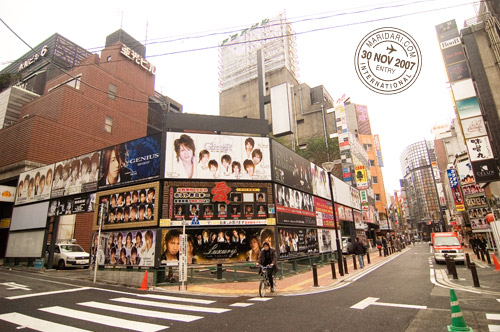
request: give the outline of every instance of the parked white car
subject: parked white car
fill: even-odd
[[[89,264],[90,254],[86,252],[80,245],[72,243],[56,243],[54,249],[54,255],[53,266],[55,266],[59,269],[63,269],[67,267],[79,267],[88,268]],[[47,245],[46,251],[45,260],[48,261],[49,255],[49,250],[48,252],[49,245]]]

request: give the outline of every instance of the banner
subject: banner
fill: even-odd
[[[316,225],[316,215],[314,211],[314,196],[277,184],[275,184],[276,198],[276,211],[278,224],[312,225]]]
[[[319,249],[316,229],[308,228],[287,228],[281,227],[278,229],[279,233],[279,259],[289,258],[287,259],[305,256],[319,252]]]
[[[161,159],[161,135],[155,135],[141,138],[103,149],[101,153],[101,159],[98,185],[99,189],[110,188],[120,185],[129,184],[141,180],[150,180],[159,178]]]
[[[364,166],[355,166],[355,175],[357,187],[359,189],[367,189],[368,187],[368,181],[366,167]]]
[[[335,227],[335,220],[334,220],[332,204],[331,202],[314,196],[314,206],[316,214],[316,222],[317,226],[328,227]]]
[[[268,224],[267,218],[274,217],[274,212],[269,212],[269,205],[272,201],[270,184],[242,182],[227,182],[223,181],[217,182],[173,182],[165,182],[164,191],[164,201],[169,203],[169,209],[164,209],[162,217],[169,220],[162,220],[162,226],[181,226],[183,220],[191,221],[190,225],[207,225]]]
[[[134,186],[105,191],[97,193],[97,201],[99,205],[94,214],[94,230],[99,229],[99,219],[101,207],[105,206],[103,214],[103,222],[102,229],[134,228],[152,226],[157,226],[157,220],[158,206],[156,203],[156,195],[159,191],[159,182]]]
[[[269,145],[269,138],[202,134],[192,134],[168,132],[166,139],[165,168],[165,178],[186,179],[235,179],[258,180],[271,180],[271,169]]]
[[[460,191],[460,188],[458,184],[459,179],[458,181],[457,173],[455,169],[447,169],[447,173],[455,205],[457,211],[464,211],[465,207],[462,195]]]
[[[89,193],[71,197],[66,197],[50,201],[49,208],[47,215],[48,217],[64,215],[69,215],[78,213],[93,212],[95,208],[96,194],[94,193]]]
[[[335,207],[337,220],[342,221],[353,221],[353,212],[352,208],[346,207],[342,205],[335,203]]]
[[[9,202],[15,202],[16,194],[16,188],[17,187],[0,185],[0,201]]]
[[[95,191],[97,190],[97,184],[100,159],[100,152],[95,152],[56,163],[54,167],[54,177],[52,185],[51,198],[55,198],[84,192]]]
[[[333,252],[337,250],[336,243],[336,235],[335,230],[329,229],[317,229],[318,238],[318,242],[319,252],[322,253],[326,253]]]
[[[247,261],[256,262],[263,243],[268,242],[271,247],[275,248],[274,231],[274,227],[256,228],[216,228],[186,229],[187,239],[187,264],[209,264],[217,262],[243,262]],[[182,229],[173,228],[175,229],[162,229],[160,265],[177,265],[179,257],[179,237],[182,233]]]
[[[44,200],[50,198],[54,168],[54,164],[53,164],[25,172],[20,174],[17,189],[15,204],[16,205]]]
[[[98,265],[127,266],[154,266],[155,260],[156,234],[156,230],[129,230],[127,231],[101,232],[100,244],[102,249],[98,256]],[[91,256],[92,264],[95,264],[96,256],[96,250],[98,247],[98,233],[94,233],[91,245]]]

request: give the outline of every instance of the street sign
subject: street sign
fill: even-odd
[[[179,238],[179,282],[183,282],[187,281],[187,236],[186,234],[182,234]]]

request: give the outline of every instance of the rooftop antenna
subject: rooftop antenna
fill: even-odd
[[[144,55],[146,55],[147,38],[148,30],[148,21],[146,21],[146,31],[145,40],[144,44],[145,48],[144,54],[145,53]]]

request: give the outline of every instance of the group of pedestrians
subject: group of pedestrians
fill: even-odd
[[[470,246],[473,250],[476,255],[478,252],[478,250],[482,252],[486,252],[487,242],[486,240],[480,233],[477,238],[474,234],[472,234],[469,239],[469,244]]]

